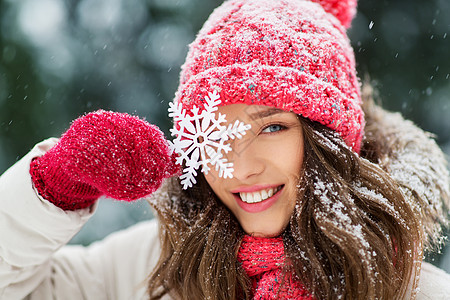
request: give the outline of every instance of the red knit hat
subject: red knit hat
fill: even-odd
[[[364,118],[361,106],[360,88],[355,68],[354,54],[346,32],[356,11],[356,0],[335,1],[277,0],[230,0],[225,2],[212,13],[192,44],[182,69],[179,87],[174,102],[180,104],[189,112],[195,106],[202,108],[207,94],[215,91],[220,95],[221,105],[238,103],[264,105],[296,113],[325,125],[341,134],[347,145],[359,153],[364,126]]]

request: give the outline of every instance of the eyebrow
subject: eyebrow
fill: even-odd
[[[283,113],[284,111],[280,109],[276,108],[268,108],[270,109],[265,109],[260,111],[249,114],[249,116],[252,120],[265,118],[276,114]]]

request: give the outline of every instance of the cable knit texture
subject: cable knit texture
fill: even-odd
[[[253,287],[253,299],[293,299],[310,299],[314,299],[299,281],[295,274],[285,272],[285,258],[284,247],[282,238],[270,238],[254,237],[246,235],[243,239],[238,254],[238,258],[247,274],[251,278]]]
[[[90,206],[102,195],[120,200],[132,201],[152,193],[160,186],[164,178],[168,178],[179,172],[175,162],[175,157],[171,152],[162,132],[157,127],[135,117],[122,113],[109,112],[100,110],[82,117],[74,121],[71,127],[62,136],[59,142],[43,156],[33,160],[30,167],[30,171],[34,185],[41,196],[63,209],[72,210],[83,208]]]
[[[313,1],[295,0],[276,1],[270,0],[230,0],[225,2],[212,13],[191,45],[180,76],[180,83],[174,102],[181,103],[186,110],[191,112],[194,106],[203,108],[205,98],[209,92],[217,91],[220,95],[221,105],[240,103],[270,106],[298,114],[327,126],[341,134],[346,143],[358,153],[364,129],[364,117],[361,107],[360,85],[356,74],[354,53],[345,31],[356,11],[356,0],[339,1],[335,0],[317,0]]]

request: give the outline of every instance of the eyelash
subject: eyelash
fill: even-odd
[[[274,134],[282,131],[287,129],[287,127],[283,125],[278,123],[273,123],[275,124],[270,124],[262,128],[261,133],[268,134]],[[276,126],[280,128],[280,129],[273,132],[263,132],[266,130],[271,127],[273,126]]]

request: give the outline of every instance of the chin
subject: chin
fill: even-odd
[[[245,227],[243,228],[245,232],[249,235],[257,237],[276,237],[282,234],[282,233],[286,227],[287,226],[280,227],[279,229],[269,228],[255,228],[254,226],[250,226],[252,227],[247,230]]]

